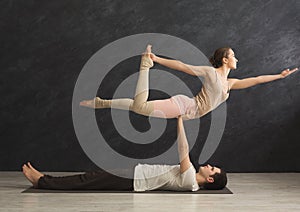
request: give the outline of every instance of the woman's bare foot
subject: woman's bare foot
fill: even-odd
[[[42,177],[45,175],[35,169],[29,162],[26,164],[24,164],[22,168],[23,172],[23,173],[28,180],[32,183],[33,187],[37,188],[38,186],[38,179],[39,181],[40,177]]]
[[[153,60],[151,58],[151,50],[152,46],[151,45],[147,45],[146,51],[142,54],[141,65],[141,67],[145,68],[149,68],[153,66]]]
[[[110,106],[108,105],[110,100],[104,100],[98,97],[96,97],[92,100],[85,100],[80,102],[80,106],[82,106],[92,108],[105,108]]]
[[[146,50],[145,54],[149,54],[150,56],[152,49],[151,51],[152,46],[148,44],[146,48]]]
[[[91,108],[95,108],[94,100],[85,100],[80,102],[80,106],[88,107]]]

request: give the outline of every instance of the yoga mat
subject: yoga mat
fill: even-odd
[[[162,191],[158,190],[141,192],[129,191],[119,191],[99,190],[53,190],[39,189],[35,189],[32,187],[29,188],[21,192],[22,193],[131,193],[140,194],[138,193],[147,194],[163,193],[168,194],[234,194],[226,187],[221,190],[204,190],[204,189],[193,192],[191,191]]]

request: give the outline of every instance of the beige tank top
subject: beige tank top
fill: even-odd
[[[201,90],[194,98],[196,102],[199,109],[199,113],[200,117],[203,116],[218,107],[219,105],[227,100],[229,96],[229,85],[227,79],[222,78],[212,66],[210,69],[205,71],[207,72],[203,75],[204,79],[204,81],[202,81],[203,85]]]

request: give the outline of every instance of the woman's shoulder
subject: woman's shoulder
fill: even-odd
[[[208,71],[215,71],[215,68],[212,66],[198,66],[200,67],[207,70]]]

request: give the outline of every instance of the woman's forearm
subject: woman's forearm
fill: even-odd
[[[266,75],[258,76],[257,79],[259,83],[260,84],[270,82],[276,80],[281,79],[284,77],[280,74],[275,74],[277,75]]]
[[[157,55],[154,62],[159,63],[159,64],[172,69],[177,70],[181,70],[183,69],[183,65],[184,65],[181,61],[177,60],[165,59],[166,58],[157,57]]]

